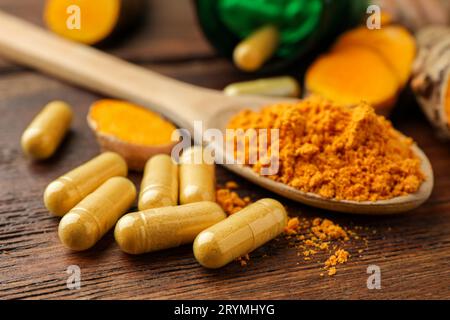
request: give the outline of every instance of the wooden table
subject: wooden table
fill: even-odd
[[[50,181],[97,154],[98,148],[93,136],[87,127],[85,118],[89,105],[101,96],[66,84],[30,70],[0,60],[0,298],[49,299],[174,299],[344,299],[450,298],[450,144],[436,140],[429,125],[409,94],[404,95],[392,118],[398,128],[415,139],[429,156],[435,171],[435,189],[429,201],[414,212],[391,217],[363,217],[323,211],[281,199],[289,208],[290,215],[328,217],[344,226],[359,225],[370,229],[361,233],[368,238],[368,246],[360,257],[357,243],[346,245],[352,256],[348,263],[338,268],[338,272],[334,277],[320,276],[322,263],[327,256],[319,254],[310,261],[305,261],[282,237],[251,254],[251,261],[245,268],[235,262],[218,271],[204,270],[195,260],[190,246],[135,257],[121,253],[110,232],[91,250],[81,253],[70,252],[61,245],[57,236],[58,219],[48,213],[42,203],[42,191]],[[121,57],[175,78],[199,85],[220,89],[230,82],[246,78],[235,70],[229,62],[217,56],[204,40],[195,23],[194,13],[188,0],[155,1],[148,8],[148,20],[133,34],[106,50]],[[52,99],[63,99],[72,104],[76,112],[73,128],[61,148],[53,158],[45,162],[33,163],[22,156],[19,144],[21,133],[33,117],[44,104]],[[37,24],[41,24],[42,1],[0,0],[0,9],[16,14]],[[218,171],[219,184],[234,179],[241,185],[239,192],[255,199],[274,195],[240,179],[219,166]],[[373,263],[381,268],[382,290],[367,290],[367,267]],[[78,265],[81,269],[81,290],[69,290],[66,286],[68,275],[66,271],[69,265]],[[132,173],[131,178],[138,184],[141,176]]]

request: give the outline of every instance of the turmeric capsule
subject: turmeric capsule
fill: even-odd
[[[73,117],[73,113],[70,106],[64,102],[60,101],[55,101],[46,105],[42,111],[36,116],[24,132],[21,138],[21,145],[24,153],[31,158],[36,159],[44,159],[48,158],[52,155],[60,144],[68,130]]]
[[[204,159],[202,147],[195,146],[184,151],[180,159],[180,204],[184,204],[202,201],[215,201],[215,172],[214,163],[209,163]]]
[[[75,207],[61,219],[58,231],[59,238],[64,245],[73,250],[79,251],[88,249],[94,245],[107,231],[111,229],[120,217],[130,208],[136,197],[136,190],[132,182],[123,177],[113,177],[108,180],[92,193],[85,198]]]
[[[235,259],[252,251],[282,233],[287,222],[287,214],[284,208],[278,201],[271,199],[262,199],[248,206],[221,222],[203,231],[196,237],[193,247],[195,256],[198,262],[205,267],[210,268],[219,268],[227,264]]]
[[[108,179],[115,176],[127,176],[127,166],[125,160],[118,154],[111,152],[106,152],[91,160],[60,177],[48,185],[44,193],[44,203],[47,209],[55,215],[60,216],[64,215],[84,198],[96,189]]]
[[[177,205],[178,199],[178,167],[169,155],[163,154],[156,155],[147,161],[144,172],[143,180],[142,180],[138,206],[139,211],[160,207]]]
[[[301,93],[300,86],[296,79],[289,76],[284,76],[280,77],[266,78],[243,82],[235,83],[229,85],[224,89],[224,93],[229,96],[248,95],[262,95],[266,96],[289,97],[299,97],[300,93]]]
[[[279,31],[275,26],[267,25],[257,30],[237,45],[233,53],[233,59],[236,66],[243,71],[256,71],[268,60],[272,57],[278,46],[279,42]]]
[[[121,249],[125,252],[131,254],[140,254],[179,246],[188,243],[192,243],[196,236],[203,230],[226,218],[226,215],[220,206],[213,202],[205,201],[178,206],[164,207],[131,213],[124,216],[117,223],[115,229],[115,239]]]

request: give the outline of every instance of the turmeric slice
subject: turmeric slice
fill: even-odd
[[[90,45],[96,44],[112,37],[113,35],[125,30],[137,21],[137,17],[142,13],[142,6],[144,2],[140,0],[47,0],[44,12],[44,22],[50,30],[62,36],[75,41]]]
[[[337,51],[351,47],[360,46],[370,49],[379,54],[392,69],[396,74],[402,87],[406,84],[410,76],[413,63],[416,53],[416,46],[414,38],[407,29],[401,26],[391,25],[379,29],[371,30],[363,26],[349,31],[340,36],[338,40],[334,46],[333,50]]]
[[[380,114],[386,114],[388,109],[395,104],[399,86],[399,81],[396,75],[379,55],[371,49],[359,46],[343,48],[322,56],[311,65],[306,74],[306,87],[309,92],[317,94],[338,104],[343,105],[352,106],[364,101],[372,105]]]
[[[89,125],[96,135],[102,150],[114,151],[122,155],[125,159],[131,169],[140,170],[144,168],[146,162],[151,156],[161,153],[169,154],[176,141],[172,141],[172,133],[176,129],[174,125],[156,114],[147,109],[124,101],[106,99],[95,102],[91,107],[87,119]]]

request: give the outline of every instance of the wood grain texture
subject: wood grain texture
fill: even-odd
[[[45,187],[51,180],[97,154],[98,150],[93,134],[89,131],[85,119],[89,104],[101,97],[3,61],[0,65],[0,299],[66,299],[70,298],[87,299],[207,299],[211,298],[224,299],[309,299],[411,299],[422,298],[450,299],[450,143],[438,141],[410,95],[404,95],[393,116],[395,126],[415,139],[431,160],[435,173],[435,187],[431,199],[424,205],[410,214],[390,217],[357,217],[315,209],[278,198],[289,207],[290,215],[328,217],[344,226],[359,225],[370,229],[363,232],[368,238],[368,247],[357,241],[345,245],[352,255],[348,263],[340,267],[335,277],[319,277],[321,264],[327,256],[319,255],[311,261],[304,261],[282,237],[255,251],[247,268],[233,263],[218,271],[206,270],[196,263],[190,246],[134,257],[122,253],[115,243],[111,232],[92,249],[82,253],[73,253],[63,248],[57,237],[58,219],[47,213],[42,202],[42,194]],[[195,84],[220,89],[230,82],[246,78],[240,74],[226,61],[216,56],[202,39],[195,26],[188,1],[172,0],[168,1],[153,1],[154,24],[146,24],[126,41],[106,50],[169,76]],[[76,115],[72,130],[54,157],[45,162],[31,163],[21,154],[19,142],[21,133],[37,112],[49,101],[55,99],[64,99],[74,106]],[[38,23],[39,1],[0,0],[0,8]],[[241,185],[240,192],[255,199],[274,195],[238,178],[219,166],[218,171],[219,184],[234,179]],[[382,267],[382,290],[368,290],[366,269],[371,263]],[[66,289],[67,267],[74,264],[81,267],[82,285],[80,290]],[[132,173],[131,178],[138,185],[141,177]],[[360,258],[358,253],[359,249],[365,249]]]

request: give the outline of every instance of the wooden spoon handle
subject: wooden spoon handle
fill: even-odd
[[[106,95],[139,103],[167,116],[182,126],[190,129],[193,120],[206,120],[215,111],[208,107],[203,110],[202,106],[210,106],[212,101],[217,100],[224,97],[216,91],[197,87],[163,76],[119,59],[93,48],[64,39],[15,17],[0,11],[0,54],[14,62],[34,68],[72,83],[101,93]]]

